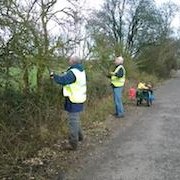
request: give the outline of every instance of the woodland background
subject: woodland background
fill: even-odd
[[[110,98],[111,94],[111,90],[106,74],[113,69],[113,61],[116,56],[121,55],[125,58],[125,67],[127,71],[127,76],[126,87],[124,93],[124,103],[128,102],[127,95],[128,87],[135,86],[138,80],[151,81],[155,86],[158,82],[170,77],[172,70],[178,70],[180,63],[180,35],[174,36],[174,30],[171,26],[171,22],[175,13],[178,9],[177,5],[170,3],[164,4],[160,7],[157,7],[153,0],[106,0],[100,9],[96,10],[84,8],[85,1],[79,0],[66,0],[66,4],[61,6],[61,3],[56,0],[0,0],[0,8],[0,108],[0,142],[1,146],[0,151],[0,178],[5,179],[12,177],[16,179],[29,177],[31,172],[24,162],[28,159],[32,157],[45,147],[51,148],[59,139],[63,140],[68,134],[66,118],[63,109],[62,87],[52,82],[49,77],[49,69],[59,73],[63,71],[67,68],[67,59],[71,54],[76,53],[81,57],[87,73],[88,89],[88,99],[86,103],[86,109],[82,118],[83,127],[85,131],[91,128],[92,122],[103,122],[106,115],[112,111],[112,104]],[[97,109],[97,102],[107,102],[105,103],[98,103]]]

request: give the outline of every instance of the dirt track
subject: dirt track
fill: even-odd
[[[74,175],[70,179],[81,180],[180,180],[180,71],[176,77],[168,81],[155,91],[156,99],[152,107],[137,107],[133,109],[133,112],[129,112],[124,119],[116,123],[116,127],[117,127],[118,123],[122,125],[119,128],[115,128],[116,132],[111,140],[85,159],[83,167],[78,174]]]
[[[109,115],[107,123],[111,123],[111,127],[113,128],[114,132],[111,138],[103,146],[99,147],[82,161],[81,169],[76,173],[71,174],[67,179],[82,180],[180,180],[180,71],[175,77],[165,83],[155,91],[156,100],[154,102],[152,107],[144,107],[146,106],[138,107],[134,106],[131,110],[126,113],[126,117],[120,120],[114,119]]]

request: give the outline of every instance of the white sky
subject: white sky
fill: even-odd
[[[107,1],[105,0],[82,0],[80,1],[80,5],[88,11],[88,9],[100,9],[102,4],[103,4],[104,1]],[[178,32],[180,29],[180,11],[179,11],[174,18],[171,25],[172,25],[173,28],[174,26],[174,31],[176,35],[180,34]],[[163,3],[169,2],[173,2],[180,7],[180,0],[156,0],[154,1],[158,4],[156,5],[161,5]],[[66,5],[67,1],[65,0],[58,0],[57,3],[59,5],[55,6],[58,8],[63,6],[63,4],[65,8],[67,4]],[[55,33],[54,28],[52,27],[53,33]],[[82,56],[79,54],[78,54],[78,55]],[[85,5],[84,2],[84,1],[85,1]],[[80,54],[80,51],[79,52]]]
[[[105,0],[83,0],[81,1],[84,7],[84,3],[85,1],[85,5],[88,10],[88,8],[95,9],[99,9]],[[179,28],[180,30],[180,9],[179,12],[177,12],[172,22],[172,26],[176,28],[177,29]],[[171,2],[175,3],[178,7],[179,5],[179,10],[180,8],[180,0],[155,0],[155,1],[157,5],[161,5],[162,3]],[[66,3],[65,2],[67,1],[63,0],[59,0],[58,2],[57,0],[57,5],[58,3],[61,7],[62,5],[63,4],[65,5]]]
[[[100,7],[104,1],[105,0],[86,0],[87,3],[86,3],[89,8],[100,8]],[[180,28],[180,11],[178,12],[174,18],[174,20],[172,22],[172,26],[176,28]],[[180,0],[156,0],[154,1],[158,4],[156,5],[161,5],[162,3],[171,2],[172,2],[179,6],[180,9]]]
[[[178,29],[179,27],[180,29],[180,11],[178,11],[175,16],[172,22],[172,27],[174,27]],[[176,4],[178,6],[179,6],[180,9],[180,0],[155,0],[157,4],[157,5],[161,5],[163,3],[168,2],[172,2]]]

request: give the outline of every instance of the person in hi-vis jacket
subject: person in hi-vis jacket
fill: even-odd
[[[69,142],[73,150],[76,150],[78,146],[78,141],[82,141],[83,139],[83,133],[81,128],[80,119],[80,114],[83,110],[84,103],[86,100],[86,92],[87,88],[86,83],[86,74],[83,66],[79,57],[78,57],[74,55],[70,57],[68,62],[70,66],[65,73],[61,74],[62,75],[57,75],[52,72],[50,76],[57,83],[63,85],[63,95],[65,98],[65,106],[64,104],[65,109],[68,113],[69,127],[70,132],[69,135]]]
[[[113,96],[115,105],[115,117],[120,118],[124,117],[124,109],[122,99],[122,94],[125,82],[126,71],[123,65],[124,60],[122,56],[118,56],[120,57],[116,57],[114,62],[116,67],[112,73],[111,71],[109,76],[111,79],[111,84],[113,92]]]

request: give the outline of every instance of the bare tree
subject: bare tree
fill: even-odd
[[[1,1],[2,8],[0,11],[0,17],[1,21],[0,28],[2,32],[7,31],[8,33],[7,37],[1,36],[2,40],[9,42],[8,51],[12,51],[17,58],[17,63],[12,64],[11,67],[15,66],[21,69],[23,75],[22,80],[24,81],[23,86],[24,91],[28,91],[30,85],[29,78],[29,73],[34,66],[37,70],[37,88],[39,92],[43,87],[43,83],[44,73],[51,63],[53,63],[55,59],[60,58],[75,51],[76,51],[77,47],[83,39],[81,36],[81,23],[83,20],[81,17],[81,8],[79,1],[73,1],[67,0],[67,4],[61,6],[55,9],[55,5],[57,5],[57,0],[36,0],[26,1],[10,0],[8,1]],[[52,25],[57,27],[52,30],[51,27]],[[4,43],[5,48],[8,43]],[[56,31],[61,30],[58,32]]]

